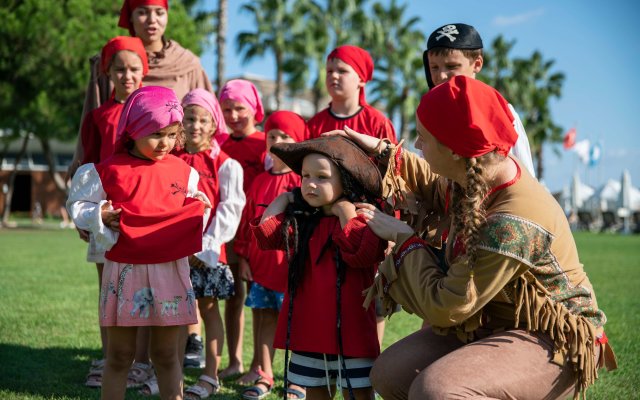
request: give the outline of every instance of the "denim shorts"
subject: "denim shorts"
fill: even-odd
[[[284,293],[278,292],[267,288],[253,281],[244,305],[254,309],[273,309],[279,311],[282,306],[284,297]]]

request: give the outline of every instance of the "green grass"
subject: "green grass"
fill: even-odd
[[[86,248],[73,230],[54,230],[50,224],[48,229],[34,229],[0,230],[0,337],[0,399],[99,399],[99,391],[83,387],[90,360],[100,356],[97,317],[97,278],[94,265],[84,262]],[[623,399],[640,398],[640,346],[636,329],[640,324],[640,297],[637,291],[640,286],[640,236],[597,235],[578,233],[576,237],[582,260],[597,293],[599,304],[608,316],[607,333],[618,355],[619,369],[611,373],[602,372],[599,380],[588,392],[588,399]],[[402,312],[388,321],[385,336],[385,347],[418,328],[421,322],[415,317]],[[215,399],[238,399],[241,388],[227,380],[220,395]],[[249,365],[252,349],[250,341],[251,319],[248,312],[244,346],[245,367]],[[274,367],[277,385],[282,386],[283,353],[278,350]],[[194,383],[199,370],[187,370],[187,384]],[[127,399],[143,399],[133,391],[129,391]],[[281,398],[277,390],[268,399]],[[226,355],[222,365],[227,364]]]

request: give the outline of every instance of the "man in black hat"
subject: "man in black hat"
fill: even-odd
[[[423,54],[423,60],[426,78],[430,89],[437,85],[447,81],[456,75],[463,75],[476,79],[476,74],[481,71],[483,64],[483,43],[479,33],[473,26],[461,23],[442,25],[429,36],[426,49]],[[514,118],[514,127],[519,135],[518,140],[511,153],[519,160],[521,165],[533,176],[535,176],[529,143],[524,127],[514,108],[508,104]]]

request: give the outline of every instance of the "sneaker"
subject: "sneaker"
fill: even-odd
[[[204,368],[205,362],[203,356],[203,344],[202,337],[194,333],[193,333],[188,336],[183,364],[184,368]]]

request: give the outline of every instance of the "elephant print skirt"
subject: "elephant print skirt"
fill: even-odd
[[[101,326],[165,326],[193,324],[197,322],[195,297],[189,276],[190,268],[186,257],[173,262],[154,264],[131,264],[119,263],[107,260],[103,270],[99,309]]]

